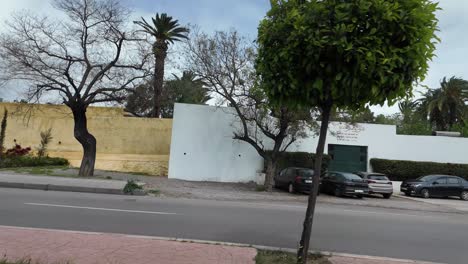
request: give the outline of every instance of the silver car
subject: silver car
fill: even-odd
[[[369,194],[381,194],[384,198],[388,199],[392,196],[393,192],[393,185],[392,183],[386,175],[378,173],[362,172],[355,173],[368,182],[369,188]]]

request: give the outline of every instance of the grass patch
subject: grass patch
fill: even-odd
[[[265,192],[266,190],[265,186],[263,185],[257,185],[256,187],[256,191],[259,192]]]
[[[160,194],[160,190],[156,189],[150,189],[146,191],[149,192],[147,193],[154,195],[154,196],[158,196]]]
[[[255,259],[256,264],[297,264],[296,254],[279,251],[274,251],[258,250],[258,253]],[[308,260],[308,264],[331,264],[325,256],[315,254],[311,254]]]
[[[4,168],[0,170],[2,171],[10,171],[14,172],[19,173],[34,175],[44,175],[51,176],[70,177],[74,177],[76,176],[60,173],[60,171],[66,170],[70,167],[66,166],[41,166],[39,167],[26,167]]]

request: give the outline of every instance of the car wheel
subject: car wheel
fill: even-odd
[[[463,200],[468,201],[468,191],[463,191],[461,194],[460,198]]]
[[[340,188],[336,188],[334,192],[334,195],[337,197],[341,197],[342,196],[342,192],[341,192]]]
[[[411,194],[412,193],[408,192],[403,193],[406,195],[404,196],[411,196]]]
[[[274,188],[279,189],[280,187],[276,181],[274,183]]]
[[[288,188],[288,192],[292,194],[295,193],[295,189],[293,183],[289,183]]]
[[[393,194],[383,194],[383,196],[385,199],[389,199],[392,195]]]
[[[429,198],[430,198],[429,190],[427,189],[422,189],[421,192],[422,197],[426,199]]]
[[[357,195],[356,197],[360,199],[363,199],[363,195]]]

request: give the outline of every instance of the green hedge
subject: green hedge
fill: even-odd
[[[300,167],[313,169],[315,160],[315,154],[306,152],[284,152],[280,154],[277,166],[277,171],[280,171],[285,168],[290,167]],[[322,172],[327,171],[330,158],[328,155],[324,154],[322,161]],[[266,167],[266,162],[265,165]]]
[[[375,159],[371,159],[370,161],[373,171],[386,174],[391,180],[398,181],[402,181],[408,179],[414,179],[418,177],[433,174],[455,175],[468,179],[468,165],[466,164],[439,163],[433,162],[427,162],[405,161],[397,160]]]
[[[5,168],[26,167],[49,166],[62,166],[69,165],[69,161],[63,158],[49,157],[43,157],[23,156],[19,156],[15,157],[2,157],[0,160],[0,168]]]

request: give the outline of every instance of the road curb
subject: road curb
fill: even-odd
[[[93,193],[104,194],[125,195],[122,189],[108,188],[91,187],[73,186],[63,185],[49,184],[45,184],[12,182],[0,182],[0,187],[7,188],[29,189],[51,191],[55,191],[76,192]],[[145,193],[136,192],[134,195],[145,195]]]
[[[227,242],[207,240],[188,239],[172,237],[151,236],[137,235],[133,235],[114,233],[93,232],[83,231],[78,231],[54,229],[23,227],[7,226],[0,225],[0,228],[22,229],[27,230],[32,230],[47,231],[94,235],[116,235],[131,238],[151,239],[154,240],[171,241],[187,243],[193,243],[225,246],[242,247],[253,248],[257,250],[275,251],[279,251],[291,253],[296,253],[298,250],[291,248],[287,248],[266,246],[251,244]],[[431,262],[414,260],[383,257],[372,256],[368,255],[363,255],[325,251],[309,250],[310,254],[318,254],[329,257],[342,257],[380,261],[389,261],[401,263],[426,264],[443,264],[441,263]]]

